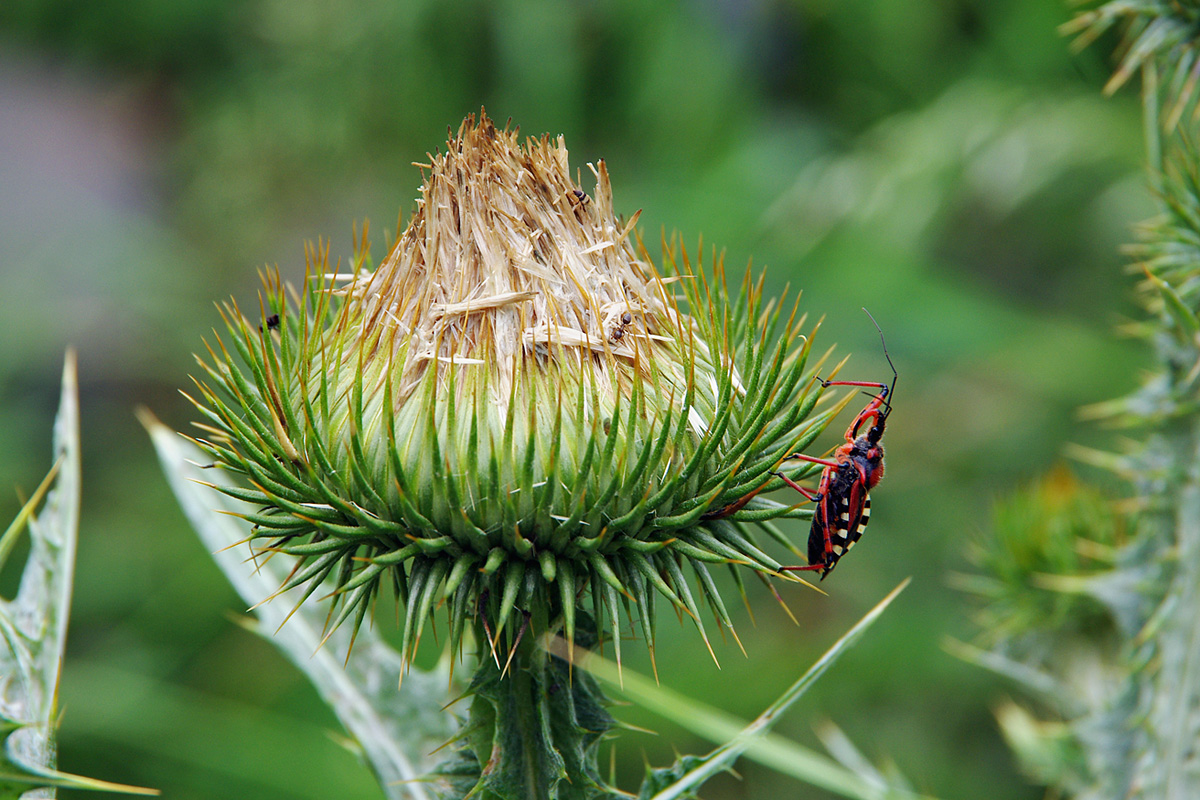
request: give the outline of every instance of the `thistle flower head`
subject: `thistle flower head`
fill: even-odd
[[[304,286],[298,293],[268,275],[259,319],[249,320],[231,303],[224,308],[229,336],[209,349],[197,404],[208,420],[201,443],[220,466],[246,476],[247,487],[228,491],[253,505],[251,546],[261,557],[284,552],[297,560],[289,586],[332,594],[331,624],[361,623],[372,598],[389,582],[405,607],[405,653],[411,654],[425,621],[445,604],[454,646],[467,625],[480,624],[492,638],[529,615],[574,637],[577,609],[589,597],[597,626],[635,621],[652,646],[654,598],[664,598],[700,625],[702,602],[728,627],[731,621],[709,568],[734,564],[765,578],[780,564],[756,545],[755,532],[764,532],[799,553],[770,520],[809,513],[756,496],[780,484],[771,472],[816,436],[838,408],[813,413],[821,391],[800,318],[762,300],[761,283],[746,278],[732,295],[718,261],[712,277],[672,246],[660,271],[631,234],[635,222],[615,215],[606,165],[589,165],[595,184],[588,194],[572,176],[562,138],[527,139],[469,116],[442,154],[431,157],[415,214],[382,263],[373,268],[364,241],[347,269],[330,272],[327,248],[311,253]]]

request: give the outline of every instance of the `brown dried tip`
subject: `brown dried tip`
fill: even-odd
[[[577,375],[584,366],[609,408],[621,382],[608,368],[621,363],[647,375],[644,360],[680,338],[680,316],[652,266],[640,259],[627,239],[634,222],[622,223],[614,213],[609,177],[603,161],[587,165],[597,180],[591,197],[572,179],[563,137],[530,138],[522,148],[516,130],[498,130],[484,113],[467,117],[443,154],[432,156],[414,218],[375,272],[356,275],[342,289],[360,313],[350,314],[365,354],[391,359],[397,405],[414,390],[432,361],[487,368],[492,374],[491,393],[503,416],[516,377],[522,369],[544,370],[553,361]],[[681,365],[673,371],[686,384]]]

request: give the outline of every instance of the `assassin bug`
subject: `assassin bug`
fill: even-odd
[[[773,473],[815,504],[808,542],[808,565],[780,567],[781,571],[821,570],[822,581],[833,569],[839,560],[863,535],[870,517],[870,492],[884,475],[884,453],[881,443],[898,374],[888,354],[882,331],[871,316],[880,335],[884,354],[893,372],[892,384],[851,381],[822,381],[822,387],[837,386],[869,387],[878,391],[854,419],[845,435],[846,443],[838,447],[831,461],[796,453],[793,458],[824,466],[816,493],[804,487],[782,473]],[[858,433],[869,421],[871,425],[864,434]]]

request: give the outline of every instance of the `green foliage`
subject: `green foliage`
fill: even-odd
[[[452,791],[447,797],[487,800],[519,800],[536,797],[563,800],[595,800],[618,797],[620,793],[606,784],[599,771],[599,747],[615,724],[605,707],[608,703],[591,674],[572,669],[567,661],[544,650],[532,635],[524,638],[504,664],[483,657],[466,692],[471,702],[470,716],[460,737],[463,743],[452,760],[438,769],[438,774],[448,780]],[[591,619],[581,619],[581,632],[590,629]],[[586,647],[595,643],[586,635],[578,643]]]
[[[1118,55],[1119,65],[1106,86],[1105,92],[1115,91],[1143,66],[1162,72],[1168,92],[1167,112],[1164,121],[1167,130],[1174,128],[1189,107],[1194,108],[1200,86],[1200,5],[1192,0],[1120,0],[1116,2],[1103,2],[1097,8],[1079,13],[1073,20],[1061,27],[1064,33],[1078,34],[1074,47],[1081,49],[1089,45],[1113,26],[1122,26],[1122,41]]]
[[[1126,455],[1082,454],[1118,472],[1133,495],[1119,514],[1095,492],[1059,477],[998,507],[995,537],[976,559],[989,576],[965,582],[989,601],[980,617],[991,651],[963,653],[1032,687],[1063,721],[1042,721],[1010,705],[999,716],[1008,739],[1029,773],[1073,795],[1088,798],[1192,798],[1200,795],[1194,747],[1200,724],[1200,664],[1193,644],[1200,639],[1200,443],[1200,290],[1200,171],[1196,116],[1183,117],[1183,107],[1194,103],[1200,66],[1200,6],[1189,2],[1113,2],[1081,15],[1072,26],[1089,42],[1117,20],[1126,20],[1121,64],[1109,85],[1112,89],[1141,68],[1147,132],[1161,207],[1160,215],[1142,227],[1139,244],[1130,250],[1146,277],[1140,289],[1147,319],[1131,328],[1151,345],[1158,367],[1133,395],[1092,408],[1091,413],[1140,430],[1145,440]],[[1168,109],[1164,119],[1159,116],[1160,86],[1166,86]]]
[[[4,800],[17,800],[57,796],[53,793],[58,789],[88,790],[140,795],[158,795],[157,791],[96,780],[60,771],[44,764],[39,764],[32,760],[47,756],[46,743],[54,738],[51,723],[33,723],[12,720],[0,713],[0,797]],[[48,760],[52,765],[55,754],[50,750]]]
[[[614,169],[626,211],[645,206],[644,226],[727,245],[730,263],[766,265],[771,295],[789,282],[829,315],[820,335],[854,357],[852,377],[873,378],[887,370],[859,306],[871,308],[886,330],[906,388],[889,429],[889,466],[870,540],[823,585],[830,598],[788,584],[777,587],[801,623],[797,627],[753,579],[745,584],[756,617],[726,601],[751,662],[706,619],[721,671],[696,653],[691,625],[659,617],[657,661],[662,682],[750,719],[874,599],[911,573],[904,604],[811,693],[791,724],[807,734],[806,713],[835,716],[870,753],[889,753],[928,789],[949,796],[1020,800],[1036,795],[1013,771],[986,708],[996,689],[975,670],[946,658],[937,641],[962,625],[962,603],[943,581],[997,491],[1047,467],[1066,438],[1094,445],[1105,434],[1073,425],[1075,406],[1125,391],[1142,361],[1137,347],[1108,335],[1113,313],[1129,316],[1115,253],[1127,219],[1145,217],[1135,105],[1129,92],[1110,100],[1089,89],[1104,68],[1098,48],[1071,59],[1053,29],[1072,12],[1065,3],[1027,0],[911,4],[885,0],[797,3],[582,3],[361,0],[336,7],[310,2],[16,0],[0,3],[6,124],[0,132],[0,253],[13,278],[0,341],[0,473],[37,482],[65,342],[83,347],[85,457],[90,471],[64,705],[63,764],[167,790],[178,800],[231,796],[279,800],[371,795],[374,780],[324,734],[337,724],[298,669],[226,619],[245,608],[203,547],[189,534],[128,409],[143,402],[180,429],[194,413],[178,395],[199,333],[212,326],[212,298],[231,293],[250,311],[255,265],[302,261],[298,242],[317,231],[333,234],[332,254],[350,258],[348,220],[371,218],[377,243],[419,181],[409,164],[443,143],[446,123],[483,104],[500,120],[512,115],[526,133],[565,132],[579,165],[603,155]],[[673,737],[628,733],[613,757],[622,785],[636,786],[645,762],[669,763]],[[737,791],[752,799],[781,796],[780,781],[750,764]],[[624,640],[625,667],[651,671],[646,655]],[[739,597],[730,574],[709,569],[722,594]],[[264,758],[262,742],[293,741],[288,753]],[[624,708],[621,717],[654,728],[639,708]],[[802,521],[779,525],[795,541],[808,528]],[[702,795],[718,797],[730,780],[723,778]],[[374,623],[390,635],[390,610]],[[918,676],[897,693],[897,676]]]
[[[263,631],[275,630],[271,640],[305,671],[353,737],[391,799],[426,800],[425,777],[440,777],[450,796],[514,800],[531,797],[604,798],[620,796],[599,773],[598,751],[613,723],[594,674],[637,702],[725,744],[705,757],[681,757],[672,767],[650,770],[640,792],[646,798],[688,797],[713,774],[730,769],[742,754],[802,780],[858,800],[914,797],[897,776],[885,776],[851,757],[841,766],[794,743],[770,735],[770,727],[874,624],[902,587],[886,597],[749,726],[703,704],[676,695],[639,676],[585,652],[596,645],[592,618],[581,613],[575,651],[563,639],[545,649],[552,637],[519,636],[505,663],[485,651],[464,696],[471,704],[469,716],[456,734],[446,709],[446,675],[407,667],[400,653],[382,641],[371,627],[363,627],[353,639],[347,630],[320,635],[327,618],[294,587],[280,598],[298,603],[294,614],[272,599],[290,567],[282,557],[265,560],[257,570],[248,570],[235,546],[245,543],[245,523],[237,521],[237,500],[215,494],[211,489],[233,485],[218,472],[219,484],[210,485],[196,459],[201,452],[146,414],[142,415],[174,491],[197,530],[245,601],[254,607]],[[432,755],[448,742],[456,742],[455,756],[436,767]],[[407,673],[400,692],[388,685],[388,675]],[[546,630],[544,608],[531,628]],[[581,661],[576,669],[569,665],[572,654]]]
[[[70,355],[64,368],[60,409],[56,420],[54,445],[55,465],[0,540],[0,563],[7,561],[25,527],[30,527],[32,544],[16,598],[0,602],[0,629],[4,645],[0,652],[0,674],[13,689],[5,691],[0,716],[4,723],[5,775],[12,798],[18,796],[24,770],[24,788],[56,784],[54,729],[57,688],[65,647],[78,527],[80,481],[78,403],[74,359]],[[54,483],[40,519],[33,514]]]
[[[386,259],[373,270],[364,249],[355,255],[353,272],[331,275],[325,255],[308,265],[302,292],[267,278],[257,327],[231,304],[224,309],[231,347],[218,338],[199,382],[205,436],[191,440],[213,460],[208,466],[244,481],[206,483],[239,504],[249,533],[230,542],[249,543],[252,559],[283,561],[288,568],[273,596],[291,592],[298,613],[322,586],[333,597],[324,628],[327,637],[348,620],[349,649],[384,586],[392,586],[405,611],[400,655],[411,664],[427,617],[445,607],[452,659],[471,641],[483,648],[466,694],[472,699],[456,759],[440,771],[452,798],[589,800],[616,796],[599,774],[598,746],[614,725],[592,677],[571,675],[575,643],[591,647],[608,627],[619,664],[621,608],[654,652],[656,596],[693,620],[708,643],[685,567],[721,624],[733,628],[708,564],[751,570],[765,583],[781,566],[753,541],[751,525],[799,555],[799,549],[770,523],[810,513],[758,496],[784,483],[780,465],[810,443],[850,399],[816,413],[824,383],[808,361],[812,339],[800,333],[804,318],[763,297],[762,283],[747,276],[731,295],[719,261],[714,276],[668,249],[666,275],[624,241],[634,224],[614,218],[606,168],[601,162],[591,197],[570,179],[565,148],[544,137],[518,147],[515,132],[497,130],[483,114],[468,119],[431,168],[416,215]],[[865,622],[759,719],[660,796],[685,794],[734,761],[866,626]],[[193,493],[180,488],[180,462],[156,423],[147,422],[181,499],[194,506]],[[548,631],[566,636],[565,659],[547,652],[537,637]],[[491,252],[535,247],[520,266]],[[806,461],[797,477],[819,469]],[[581,604],[590,594],[593,617]]]
[[[621,671],[620,666],[590,654],[583,657],[582,665],[629,699],[721,746],[702,757],[680,755],[670,767],[649,769],[638,797],[644,800],[674,800],[691,797],[715,774],[732,769],[742,755],[804,782],[852,800],[916,800],[919,796],[899,774],[886,775],[868,762],[833,725],[826,725],[826,744],[836,761],[771,732],[784,713],[808,692],[815,682],[857,643],[907,585],[907,580],[886,596],[841,637],[753,721],[747,724],[695,698],[685,697],[639,675]]]
[[[1115,511],[1110,496],[1079,481],[1062,467],[1030,487],[996,502],[990,533],[972,545],[971,556],[981,574],[955,576],[957,586],[973,595],[980,606],[975,616],[981,647],[950,643],[951,652],[1006,676],[1030,691],[1060,719],[1039,720],[1029,711],[1007,701],[996,711],[1000,725],[1023,770],[1032,778],[1086,797],[1110,797],[1127,778],[1116,775],[1127,757],[1127,742],[1111,728],[1103,739],[1094,735],[1118,719],[1110,705],[1120,694],[1119,664],[1125,637],[1135,634],[1144,620],[1145,604],[1129,601],[1128,582],[1139,573],[1126,570],[1130,549],[1124,516]]]
[[[73,583],[79,516],[80,490],[79,405],[74,353],[68,353],[62,376],[60,404],[54,430],[54,466],[0,539],[0,567],[6,562],[27,527],[30,533],[31,547],[21,574],[20,587],[14,600],[0,600],[0,712],[0,799],[17,800],[28,792],[55,787],[97,790],[138,794],[158,794],[153,790],[112,784],[58,771],[56,765],[57,692],[64,654]],[[40,515],[34,512],[45,499]],[[40,792],[37,797],[54,797]]]
[[[1104,493],[1080,483],[1071,473],[1062,467],[1028,489],[997,501],[988,535],[973,544],[969,555],[984,576],[960,578],[961,587],[977,595],[984,604],[976,620],[989,644],[1012,643],[1027,634],[1044,634],[1048,641],[1067,635],[1083,635],[1100,638],[1111,624],[1108,610],[1085,590],[1089,579],[1113,567],[1117,549],[1125,545],[1124,519],[1112,509],[1111,501]]]
[[[648,768],[648,773],[642,785],[638,800],[651,800],[663,792],[679,786],[687,786],[685,779],[698,770],[705,769],[709,760],[700,756],[684,755],[677,758],[675,762],[667,767],[655,768]],[[691,788],[683,788],[677,796],[683,798],[693,798],[697,796]]]

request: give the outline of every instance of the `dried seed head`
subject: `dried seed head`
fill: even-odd
[[[751,525],[782,539],[768,521],[797,511],[749,494],[768,486],[780,461],[816,436],[833,412],[811,415],[821,389],[805,366],[810,342],[797,332],[801,322],[761,303],[761,285],[746,280],[730,299],[719,262],[712,281],[669,248],[665,278],[629,238],[634,223],[616,217],[605,163],[588,166],[596,181],[590,197],[572,178],[562,137],[519,140],[483,116],[466,120],[444,154],[432,157],[415,215],[381,264],[372,270],[363,243],[349,272],[329,275],[326,250],[311,259],[304,290],[297,295],[268,277],[261,322],[250,323],[232,306],[225,313],[243,368],[222,346],[204,368],[215,387],[201,384],[213,435],[201,442],[224,467],[245,474],[251,486],[237,494],[261,508],[249,514],[256,549],[291,553],[299,559],[291,585],[327,583],[334,595],[337,623],[354,614],[357,625],[384,577],[393,577],[405,607],[407,653],[434,607],[448,600],[454,643],[472,615],[496,637],[512,615],[541,608],[572,637],[576,607],[589,592],[598,617],[617,623],[621,607],[652,639],[651,600],[657,592],[698,622],[701,614],[684,570],[692,571],[723,624],[730,622],[707,565],[731,562],[771,575],[779,564],[753,544]]]

